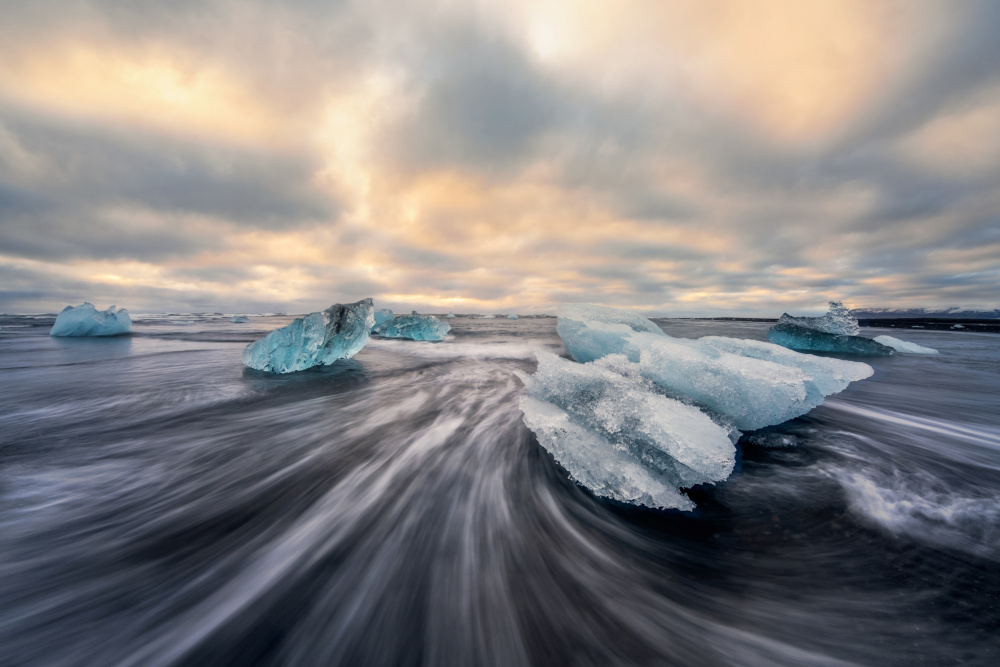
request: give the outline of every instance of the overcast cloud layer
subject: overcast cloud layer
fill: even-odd
[[[650,314],[775,314],[813,311],[831,297],[855,306],[999,306],[1000,275],[1000,3],[903,0],[608,2],[554,0],[459,2],[209,2],[0,1],[0,312],[43,312],[85,300],[143,311],[308,311],[367,296],[394,309],[469,312],[550,312],[558,302],[583,301],[633,307]]]

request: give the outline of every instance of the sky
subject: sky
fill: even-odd
[[[562,301],[629,307],[651,315],[770,315],[818,312],[829,298],[854,306],[998,308],[1000,284],[1000,2],[893,0],[639,0],[323,1],[0,0],[0,312],[50,312],[85,301],[143,312],[308,312],[371,296],[379,307],[430,312],[550,312]]]

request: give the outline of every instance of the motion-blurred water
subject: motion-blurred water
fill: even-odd
[[[805,417],[742,439],[737,469],[727,482],[690,492],[700,509],[692,513],[650,511],[598,500],[569,481],[521,422],[514,369],[533,370],[535,349],[564,352],[552,319],[451,320],[453,337],[440,343],[374,340],[352,360],[292,375],[270,376],[240,366],[242,347],[291,318],[271,317],[235,325],[223,317],[138,318],[131,336],[107,339],[52,339],[47,334],[53,318],[5,318],[0,331],[0,665],[331,665],[924,664],[999,664],[1000,655],[1000,335],[953,332],[887,332],[942,351],[940,356],[866,359],[877,371]],[[768,324],[663,320],[664,330],[675,336],[725,335],[763,340]]]

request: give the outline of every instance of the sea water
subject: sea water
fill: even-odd
[[[695,511],[649,510],[595,497],[570,480],[524,425],[517,404],[525,389],[513,372],[533,373],[537,350],[566,355],[553,318],[455,319],[444,342],[373,340],[352,359],[297,373],[271,376],[240,364],[242,348],[292,317],[254,317],[249,324],[234,324],[225,316],[135,316],[131,335],[103,340],[48,337],[53,318],[4,317],[0,331],[0,663],[14,665],[623,664],[996,664],[1000,650],[1000,336],[962,332],[861,330],[868,337],[892,332],[941,354],[866,358],[876,372],[792,422],[742,436],[729,479],[689,490]],[[673,337],[716,335],[765,340],[768,323],[656,320]]]

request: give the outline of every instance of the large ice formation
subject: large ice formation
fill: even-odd
[[[374,312],[374,324],[373,329],[378,326],[385,321],[393,319],[394,315],[392,310],[388,309],[381,309]]]
[[[882,335],[874,338],[875,341],[881,344],[892,348],[898,352],[906,354],[921,354],[928,355],[939,354],[938,350],[886,335]]]
[[[511,320],[515,320],[518,319],[518,315],[514,313],[512,313],[508,315],[507,318]]]
[[[688,509],[694,506],[679,490],[695,484],[726,479],[732,467],[733,447],[729,436],[738,437],[737,429],[754,430],[798,417],[820,404],[825,396],[842,390],[851,382],[869,377],[873,371],[867,364],[817,357],[788,350],[769,343],[713,336],[695,340],[672,338],[647,319],[627,311],[588,305],[572,305],[559,308],[557,330],[576,363],[539,355],[539,371],[532,377],[522,376],[529,391],[522,404],[525,423],[573,477],[599,495],[652,506]]]
[[[434,341],[441,340],[450,329],[450,325],[442,322],[435,316],[423,316],[414,311],[410,315],[400,316],[386,320],[374,328],[374,333],[386,338],[404,338],[421,341]]]
[[[859,336],[860,329],[857,320],[841,302],[831,300],[829,312],[821,317],[795,317],[784,313],[776,325],[769,329],[767,335],[771,342],[793,350],[829,352],[847,354],[883,356],[893,354],[893,349],[867,338]]]
[[[59,337],[82,336],[112,336],[124,334],[130,331],[132,323],[127,310],[123,308],[117,310],[114,305],[103,311],[99,311],[88,301],[79,306],[68,306],[59,313],[49,335]]]
[[[374,319],[372,298],[367,298],[351,304],[335,304],[325,311],[312,313],[294,320],[288,325],[270,332],[267,336],[250,344],[244,349],[242,357],[243,363],[251,368],[274,373],[286,373],[303,370],[314,366],[327,365],[339,359],[352,357],[363,348],[369,339]]]
[[[587,364],[577,364],[547,352],[538,352],[538,369],[532,377],[518,371],[528,390],[520,402],[525,424],[535,433],[539,441],[574,479],[602,497],[653,507],[693,509],[694,505],[679,489],[726,479],[733,469],[735,449],[727,428],[719,425],[698,408],[659,394],[624,356],[612,355]]]
[[[250,322],[249,317],[236,315],[232,317],[231,322],[234,323],[246,323]]]

